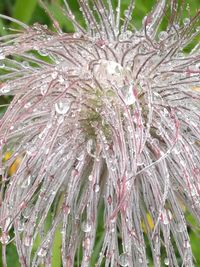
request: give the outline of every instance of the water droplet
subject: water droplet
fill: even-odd
[[[70,104],[68,100],[58,100],[60,101],[55,104],[55,109],[57,113],[62,115],[67,113],[68,112],[70,108]]]
[[[0,53],[0,60],[5,59],[5,55],[1,52]]]
[[[48,87],[45,83],[45,85],[42,85],[40,89],[41,94],[44,95],[45,95],[48,89]]]
[[[75,32],[73,35],[74,38],[79,38],[83,35],[79,32]]]
[[[82,222],[81,228],[83,232],[87,233],[91,231],[92,227],[93,226],[89,223],[84,221],[85,222]]]
[[[186,229],[184,224],[182,223],[178,223],[176,227],[176,231],[181,233],[182,232]]]
[[[59,75],[58,80],[58,81],[60,84],[64,84],[65,80],[62,75]]]
[[[128,30],[127,31],[120,34],[119,37],[119,41],[124,41],[129,40],[132,35],[132,32]]]
[[[33,245],[33,240],[31,236],[26,235],[24,238],[24,241],[23,239],[24,246],[29,247]]]
[[[165,225],[167,225],[171,222],[172,218],[172,214],[170,210],[168,209],[164,209],[160,216],[160,218],[161,222]]]
[[[128,125],[127,129],[131,134],[133,131],[133,127],[129,125]]]
[[[25,179],[21,185],[21,188],[26,188],[30,185],[31,181],[31,175],[30,175],[26,178]]]
[[[190,244],[189,240],[185,240],[183,245],[185,249],[186,249],[190,248]]]
[[[93,176],[91,175],[90,176],[89,174],[88,179],[90,182],[93,180]]]
[[[47,254],[47,250],[45,248],[41,248],[38,253],[38,256],[41,257],[45,257]]]
[[[161,40],[161,41],[167,38],[168,34],[166,31],[162,31],[160,32],[158,38],[159,36],[159,40]]]
[[[58,75],[58,72],[55,71],[51,74],[52,78],[52,79],[56,79]]]
[[[190,18],[186,18],[183,20],[183,24],[186,26],[188,26],[190,23]]]
[[[110,87],[110,84],[114,84],[118,86],[123,86],[124,84],[124,73],[129,72],[118,63],[114,61],[104,60],[99,60],[95,66],[94,65],[93,71],[94,75],[104,86],[109,87]]]
[[[200,26],[197,26],[196,28],[196,32],[199,32],[200,30]]]
[[[1,89],[1,93],[5,94],[10,92],[10,86],[7,84],[5,84]]]
[[[5,66],[5,64],[4,63],[0,61],[0,68],[4,68]]]
[[[130,11],[128,9],[124,11],[124,15],[125,17],[129,17],[129,13]]]
[[[23,67],[25,68],[29,68],[30,67],[29,62],[25,61],[23,62],[22,63]]]
[[[138,259],[139,263],[143,263],[143,258],[140,258]]]
[[[164,260],[164,264],[168,266],[169,264],[169,258],[165,258]]]
[[[83,152],[81,153],[76,157],[78,161],[83,161],[85,153]]]
[[[21,232],[24,230],[24,222],[23,221],[19,221],[18,224],[18,231]]]
[[[27,109],[31,107],[31,103],[29,102],[27,102],[24,106],[25,109]]]
[[[0,238],[0,242],[4,245],[8,244],[8,243],[10,239],[10,235],[9,237],[8,233],[4,232],[2,232],[2,234]]]
[[[97,184],[95,184],[93,189],[95,193],[98,193],[100,191],[100,187],[99,184],[95,183]]]
[[[38,53],[42,56],[48,56],[49,54],[47,50],[43,49],[39,50]]]
[[[25,208],[22,212],[23,217],[26,219],[28,219],[30,216],[32,212],[32,206]]]
[[[120,255],[119,258],[119,264],[122,266],[129,266],[129,258],[127,254],[128,253],[124,253]]]
[[[131,105],[135,103],[135,100],[136,102],[135,96],[133,92],[133,86],[131,85],[127,85],[129,86],[124,86],[121,90],[122,93],[124,97],[124,99],[123,99],[126,104],[127,105]]]

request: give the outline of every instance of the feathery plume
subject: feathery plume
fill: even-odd
[[[90,266],[95,261],[96,266],[147,266],[150,257],[156,267],[163,264],[171,266],[195,266],[183,206],[200,222],[200,47],[198,43],[188,54],[185,50],[199,34],[200,30],[198,26],[199,11],[195,16],[182,20],[181,16],[183,8],[176,0],[159,0],[153,10],[144,18],[141,29],[135,28],[133,13],[136,1],[130,0],[127,10],[122,15],[121,0],[115,7],[112,0],[78,1],[85,25],[81,25],[70,7],[70,1],[64,0],[63,12],[73,24],[74,33],[64,33],[55,19],[51,16],[55,30],[36,24],[29,26],[19,22],[24,30],[0,37],[0,52],[1,82],[0,95],[11,95],[12,100],[0,121],[1,171],[1,199],[0,220],[3,261],[6,267],[6,247],[11,241],[15,242],[21,266],[38,266],[42,263],[51,267],[52,253],[56,231],[60,231],[62,238],[61,252],[63,266]],[[10,173],[9,169],[18,157],[21,161],[15,173]],[[165,31],[159,31],[164,18],[168,21]],[[8,160],[3,160],[7,152],[13,152]],[[147,253],[146,245],[150,246],[151,254]],[[94,258],[93,251],[97,251],[98,256]],[[98,228],[104,233],[99,237]]]

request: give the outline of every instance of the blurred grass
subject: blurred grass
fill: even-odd
[[[42,9],[38,3],[38,0],[0,0],[0,13],[6,15],[13,17],[28,24],[32,24],[36,22],[47,25],[51,27],[51,23],[49,18],[45,11]],[[60,7],[62,0],[47,0],[49,10],[51,11],[53,15],[59,22],[64,31],[68,32],[72,31],[72,26],[70,22],[63,14]],[[136,10],[133,15],[134,19],[133,22],[136,27],[140,25],[143,17],[147,12],[151,10],[152,5],[157,1],[155,0],[136,0]],[[61,235],[59,230],[56,231],[54,244],[53,249],[52,263],[52,267],[61,267],[61,256],[60,252],[61,240]],[[94,252],[91,262],[91,267],[93,267],[98,257],[98,255],[102,241],[103,233],[103,208],[99,215],[99,223],[97,235],[97,240],[96,249]],[[200,266],[200,252],[199,254],[200,241],[199,234],[200,236],[199,226],[197,232],[190,231],[190,237],[195,259],[196,259],[196,267]],[[8,246],[7,253],[7,259],[8,267],[16,267],[20,266],[15,246],[12,244]],[[0,19],[0,35],[5,35],[9,27],[14,28],[18,27],[17,25],[8,21]],[[191,7],[191,13],[194,14],[196,9],[200,8],[200,0],[188,0],[186,1]],[[68,1],[77,18],[80,18],[80,12],[78,9],[77,1]],[[0,105],[3,104],[8,103],[10,99],[0,97]],[[128,0],[123,0],[122,4],[124,10],[127,6]],[[192,219],[188,214],[191,224],[195,225],[196,224],[193,218]],[[0,107],[0,114],[4,112],[5,108]],[[187,15],[186,10],[184,14],[185,18]],[[3,265],[0,259],[0,267]],[[151,262],[150,262],[149,266],[153,266]],[[116,0],[112,2],[116,4]],[[1,253],[1,246],[0,251]]]

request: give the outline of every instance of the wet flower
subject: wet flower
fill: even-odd
[[[111,1],[80,1],[80,10],[85,21],[85,27],[81,25],[71,11],[68,1],[64,0],[64,12],[74,26],[74,34],[63,33],[57,22],[52,18],[55,30],[51,31],[45,26],[35,24],[31,27],[18,23],[25,29],[0,38],[1,80],[0,94],[14,96],[0,123],[1,160],[11,150],[10,159],[1,162],[1,197],[2,201],[0,213],[1,239],[3,246],[3,258],[5,263],[5,250],[14,230],[14,237],[21,266],[38,266],[42,263],[51,267],[51,255],[55,237],[57,231],[61,232],[62,238],[61,250],[63,266],[90,266],[95,261],[96,266],[147,266],[149,255],[145,247],[149,243],[154,266],[166,265],[178,267],[178,259],[184,266],[193,266],[192,252],[183,207],[188,210],[200,223],[200,47],[198,43],[189,53],[185,50],[200,33],[198,25],[199,12],[193,17],[182,20],[179,15],[183,7],[178,6],[177,1],[160,0],[152,10],[144,19],[141,29],[135,28],[133,19],[134,0],[130,0],[129,6],[122,16],[120,2],[116,8]],[[15,173],[9,174],[9,168],[20,156],[21,162]],[[159,29],[164,17],[169,22],[164,32]]]

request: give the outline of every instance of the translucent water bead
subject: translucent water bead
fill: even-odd
[[[164,209],[161,214],[160,217],[160,221],[165,225],[167,225],[171,222],[172,218],[172,214],[170,210],[168,209]]]
[[[47,254],[47,250],[45,248],[41,248],[38,253],[38,256],[42,258],[46,256]]]
[[[169,259],[170,258],[165,258],[164,260],[164,264],[167,266],[169,266],[169,262],[170,264]]]
[[[129,258],[127,254],[128,253],[122,253],[119,257],[119,264],[122,266],[129,266]]]
[[[70,102],[68,100],[62,99],[64,100],[59,100],[55,105],[55,109],[58,114],[63,115],[67,113],[69,111],[70,107]]]
[[[0,242],[4,245],[8,244],[8,243],[10,239],[10,237],[8,233],[5,232],[4,231],[0,237]]]
[[[83,221],[81,227],[82,231],[86,233],[90,232],[92,228],[92,225],[89,223],[85,221]]]

